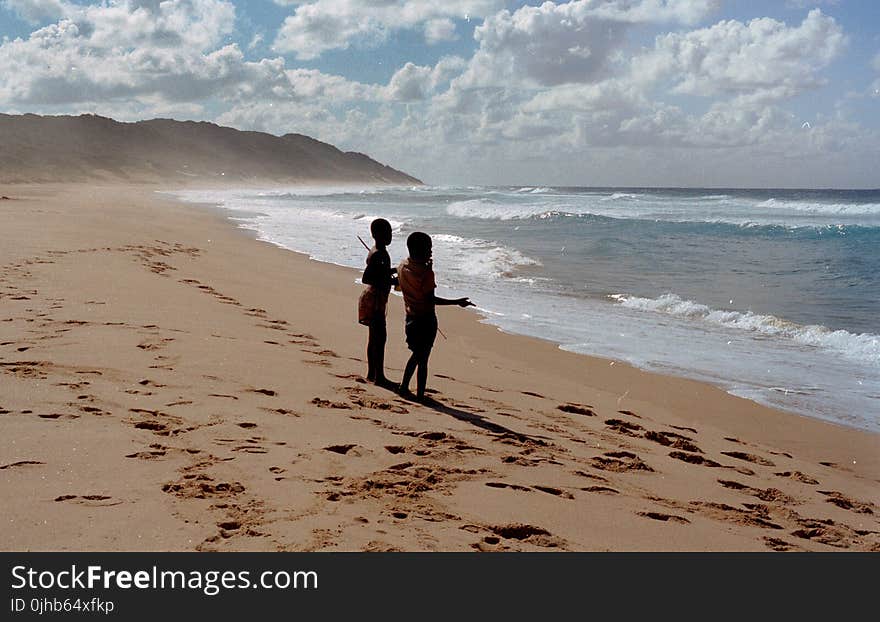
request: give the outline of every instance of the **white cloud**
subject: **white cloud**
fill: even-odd
[[[223,44],[234,25],[235,12],[232,4],[224,0],[193,0],[139,1],[130,0],[90,6],[64,4],[64,17],[56,23],[34,31],[28,39],[17,39],[0,44],[0,64],[5,70],[0,76],[0,101],[9,105],[52,106],[97,102],[129,102],[136,110],[142,101],[152,99],[156,110],[217,97],[233,101],[250,98],[301,100],[305,98],[324,98],[332,100],[377,99],[385,97],[381,87],[367,85],[305,69],[287,70],[282,58],[246,62],[237,44]]]
[[[834,19],[816,9],[811,11],[799,26],[792,27],[771,18],[754,19],[746,23],[730,20],[720,22],[710,27],[682,34],[671,33],[658,37],[654,52],[633,60],[634,71],[650,80],[668,76],[675,81],[674,92],[705,96],[763,90],[772,90],[790,95],[823,83],[818,73],[830,64],[843,51],[847,38]]]
[[[457,39],[456,28],[455,23],[450,19],[446,18],[430,19],[425,24],[424,28],[425,42],[431,45],[444,41],[451,41]]]
[[[67,10],[69,5],[61,0],[3,0],[2,4],[18,14],[21,18],[30,23],[34,24],[49,19],[56,19],[64,15]]]
[[[496,11],[504,6],[504,0],[386,0],[377,2],[373,0],[316,0],[306,3],[297,2],[294,14],[286,18],[275,40],[274,47],[278,52],[293,52],[299,60],[309,60],[319,57],[323,52],[334,49],[345,49],[354,43],[369,45],[384,41],[390,33],[403,29],[424,28],[426,36],[436,42],[438,36],[449,35],[449,18],[483,17]]]
[[[610,65],[625,45],[627,32],[636,24],[658,22],[674,22],[693,23],[712,13],[719,3],[713,0],[574,0],[566,3],[545,2],[539,6],[524,6],[511,13],[506,10],[487,17],[482,25],[476,28],[474,35],[480,46],[461,85],[478,86],[513,84],[536,87],[569,83],[585,83],[597,81],[610,73]]]
[[[441,85],[447,82],[467,64],[461,57],[444,57],[433,68],[425,66],[418,66],[412,63],[407,63],[393,75],[386,90],[387,99],[407,102],[425,100]]]
[[[810,172],[845,171],[846,154],[860,154],[858,162],[876,160],[876,136],[840,114],[833,118],[811,117],[811,130],[784,108],[785,100],[823,84],[828,68],[845,47],[846,36],[834,20],[815,10],[791,25],[768,18],[700,25],[718,4],[712,1],[584,0],[500,10],[501,1],[439,3],[409,0],[316,0],[295,3],[294,18],[306,7],[321,7],[333,33],[321,38],[317,20],[301,21],[302,49],[315,42],[314,52],[379,38],[404,28],[438,42],[465,32],[459,19],[469,11],[478,49],[471,58],[445,57],[432,66],[403,61],[386,84],[367,84],[305,67],[290,68],[282,56],[250,62],[232,39],[236,11],[228,0],[118,0],[87,6],[64,0],[8,0],[5,5],[33,18],[57,20],[25,38],[0,43],[0,108],[10,111],[95,112],[129,120],[160,115],[212,120],[244,129],[306,133],[348,149],[360,151],[433,182],[458,179],[505,183],[520,174],[563,184],[580,179],[594,183],[691,183],[684,172],[690,164],[738,172],[744,179],[760,179],[754,168],[793,159]],[[671,32],[631,56],[629,35],[642,25],[666,25]],[[249,49],[262,49],[262,41],[255,36]],[[638,169],[651,171],[638,178],[626,178]],[[880,73],[880,53],[870,63]]]

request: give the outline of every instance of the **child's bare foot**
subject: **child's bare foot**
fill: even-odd
[[[404,399],[411,401],[416,401],[416,396],[410,391],[408,387],[405,387],[399,384],[398,389],[398,394]]]
[[[383,376],[369,380],[377,386],[384,388],[394,389],[398,388],[398,384],[393,382],[387,378]]]

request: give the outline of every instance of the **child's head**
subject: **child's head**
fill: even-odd
[[[378,218],[373,220],[370,227],[372,236],[377,243],[387,246],[392,241],[392,228],[389,222],[382,218]]]
[[[409,255],[412,259],[425,261],[431,258],[432,252],[432,242],[430,236],[422,232],[414,232],[407,237],[407,246]]]

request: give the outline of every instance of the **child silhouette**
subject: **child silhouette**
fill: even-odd
[[[406,318],[405,331],[407,344],[412,353],[406,365],[400,388],[401,395],[410,397],[409,384],[413,374],[417,369],[417,398],[423,401],[426,387],[428,361],[438,328],[435,305],[457,305],[461,307],[474,306],[468,298],[446,299],[435,296],[434,291],[436,286],[432,264],[432,242],[430,236],[422,232],[414,232],[407,239],[409,257],[401,263],[398,269],[399,287],[403,294],[405,304]]]
[[[362,282],[368,286],[361,295],[359,301],[359,322],[369,327],[367,354],[368,367],[367,380],[378,385],[385,385],[389,382],[384,375],[384,354],[387,337],[386,318],[387,302],[391,287],[397,284],[395,276],[397,269],[391,267],[390,257],[386,249],[392,238],[392,228],[387,220],[379,218],[371,222],[371,233],[375,243],[368,255]]]

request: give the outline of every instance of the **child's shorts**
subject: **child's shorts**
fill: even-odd
[[[377,291],[373,286],[368,286],[360,295],[358,303],[358,320],[360,324],[368,326],[381,322],[384,324],[387,310],[387,294]]]
[[[436,337],[438,329],[438,324],[436,315],[413,316],[407,315],[405,325],[406,342],[410,350],[416,354],[430,352]]]

